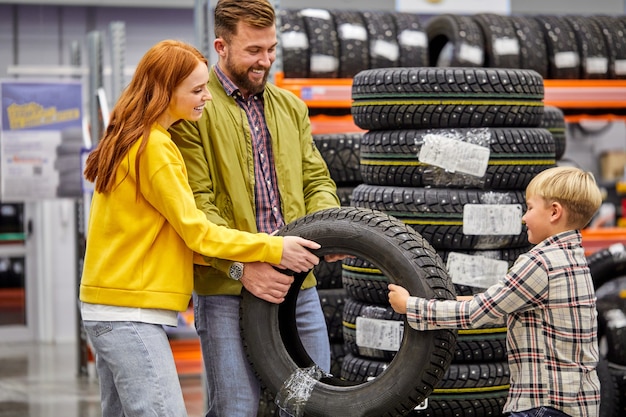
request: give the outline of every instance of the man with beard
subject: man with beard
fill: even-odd
[[[197,206],[216,224],[247,231],[272,233],[285,224],[312,212],[340,206],[335,186],[324,161],[313,143],[308,110],[304,102],[291,93],[266,81],[276,55],[277,41],[275,15],[272,5],[266,0],[219,0],[215,7],[215,46],[219,59],[210,71],[209,90],[214,100],[206,105],[201,120],[173,126],[170,131],[186,162],[190,184],[194,192]],[[208,416],[253,417],[257,415],[260,385],[247,359],[240,335],[239,316],[242,286],[256,296],[272,303],[281,303],[294,279],[275,270],[267,263],[241,263],[198,256],[195,257],[194,292],[195,325],[200,338],[208,385]],[[296,310],[299,334],[305,348],[317,365],[328,372],[330,367],[330,350],[327,331],[313,275],[309,273],[299,293]],[[339,260],[341,255],[327,256],[327,261]]]

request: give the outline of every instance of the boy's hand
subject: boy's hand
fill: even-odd
[[[410,295],[408,291],[404,287],[394,284],[389,284],[388,287],[389,291],[388,298],[391,305],[394,311],[400,314],[406,314],[407,312],[406,304],[408,299]]]

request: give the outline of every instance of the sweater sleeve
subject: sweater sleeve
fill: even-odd
[[[275,237],[260,233],[256,234],[231,229],[211,222],[203,212],[197,208],[187,177],[183,161],[175,144],[168,140],[165,144],[161,143],[148,145],[142,163],[142,194],[165,218],[182,238],[190,249],[205,256],[244,262],[254,262],[258,261],[279,264],[282,256],[283,242],[281,237]]]

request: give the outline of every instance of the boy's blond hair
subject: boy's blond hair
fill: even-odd
[[[602,194],[592,173],[584,171],[575,167],[555,167],[544,170],[534,177],[526,188],[526,198],[537,197],[543,198],[547,204],[554,202],[560,203],[566,211],[568,225],[576,229],[582,229],[588,224],[602,203]]]

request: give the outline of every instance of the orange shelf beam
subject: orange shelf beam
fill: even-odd
[[[283,73],[276,73],[275,78],[275,84],[292,92],[306,102],[309,107],[322,108],[350,108],[352,103],[351,93],[352,85],[352,79],[316,79],[284,78]]]
[[[573,108],[582,109],[586,108],[601,109],[607,109],[626,108],[626,80],[556,80],[546,79],[544,82],[545,93],[544,98],[544,104],[555,106],[561,108]]]
[[[626,109],[626,80],[568,80],[546,79],[544,83],[544,104],[566,109],[573,109],[580,110],[580,114],[574,115],[566,115],[566,120],[572,122],[587,119],[618,120],[626,119],[626,116],[612,114],[612,110],[621,109]],[[350,108],[352,103],[351,95],[352,79],[320,79],[298,78],[284,78],[283,72],[277,72],[274,77],[277,85],[294,93],[313,108]],[[606,114],[596,114],[588,115],[584,114],[584,109],[601,110],[606,110]]]
[[[596,228],[594,229],[590,228],[581,230],[583,246],[587,255],[609,247],[614,244],[619,243],[626,244],[626,228],[616,227],[612,228]]]
[[[352,115],[338,116],[316,115],[310,117],[312,134],[322,134],[345,133],[360,133],[366,131],[355,125]]]

